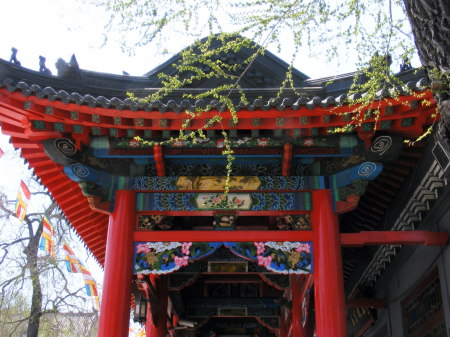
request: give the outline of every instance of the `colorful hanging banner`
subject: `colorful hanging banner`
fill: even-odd
[[[97,287],[96,282],[89,271],[81,262],[76,256],[68,244],[64,241],[63,247],[65,254],[65,261],[68,272],[75,273],[81,273],[83,276],[83,278],[87,295],[93,297],[96,310],[99,310],[99,300]]]
[[[28,188],[25,183],[21,180],[16,202],[15,211],[15,216],[21,221],[23,221],[25,217],[27,209],[31,196],[31,194]]]
[[[43,221],[43,230],[40,241],[39,248],[41,250],[45,251],[53,257],[55,257],[55,248],[54,235],[54,231],[53,227],[50,222],[46,216],[44,216]]]
[[[141,328],[139,332],[134,336],[136,337],[145,337],[146,335],[145,327]]]
[[[139,331],[138,331],[131,327],[129,329],[129,336],[132,337],[145,337],[146,335],[145,326],[141,328],[140,327]]]
[[[81,265],[82,275],[83,273],[83,278],[85,283],[86,291],[89,296],[98,296],[97,288],[95,280],[92,276],[88,269],[83,265]]]
[[[85,266],[81,264],[81,270],[85,284],[85,287],[87,295],[93,297],[94,299],[95,306],[96,310],[99,310],[99,302],[98,298],[99,298],[95,279],[93,278],[91,274]]]
[[[65,243],[64,241],[63,248],[65,255],[65,262],[68,272],[75,273],[81,273],[81,264],[80,260],[76,257],[74,253],[66,242]]]

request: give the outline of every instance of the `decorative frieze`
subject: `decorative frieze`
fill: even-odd
[[[218,249],[223,246],[229,249],[231,252],[245,261],[252,261],[272,272],[282,274],[308,274],[313,272],[312,259],[312,242],[268,242],[152,242],[136,242],[134,249],[134,273],[153,274],[164,274],[171,273],[189,265],[189,264],[211,255]]]
[[[96,124],[100,123],[100,115],[96,114],[92,114],[91,119],[93,123],[98,123]]]
[[[216,193],[137,193],[137,211],[165,211],[169,210],[173,212],[224,210],[257,211],[309,211],[311,208],[311,197],[309,192],[260,193],[230,193],[225,196],[222,192]]]
[[[325,188],[324,177],[314,177],[292,176],[287,177],[281,176],[232,176],[230,182],[230,190],[293,190],[316,189]],[[134,177],[134,190],[177,190],[194,191],[198,190],[207,191],[215,191],[224,189],[226,177],[220,176],[191,176],[169,177],[158,177],[147,176],[143,177]]]
[[[78,112],[76,111],[70,111],[70,119],[74,120],[78,120],[79,116]]]
[[[51,106],[46,106],[45,109],[45,114],[48,115],[53,115],[53,107]]]

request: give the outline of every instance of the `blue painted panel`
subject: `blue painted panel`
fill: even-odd
[[[348,185],[357,180],[372,180],[376,178],[381,172],[383,168],[383,165],[379,163],[369,162],[365,162],[349,169],[344,170],[334,175],[336,183],[336,188],[342,187]]]

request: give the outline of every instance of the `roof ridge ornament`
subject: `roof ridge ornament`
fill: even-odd
[[[21,66],[21,62],[17,59],[17,54],[18,50],[14,47],[12,47],[11,50],[11,56],[9,62],[11,62],[11,63],[16,65]]]
[[[47,75],[52,75],[52,72],[47,68],[45,64],[46,60],[47,59],[43,56],[39,56],[39,72],[40,72]]]
[[[57,63],[56,61],[55,65],[57,69],[57,76],[60,77],[68,79],[79,79],[81,76],[81,71],[78,63],[76,59],[75,54],[72,54],[70,61],[68,63],[61,58],[58,58]]]

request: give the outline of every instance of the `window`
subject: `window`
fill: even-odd
[[[406,337],[447,337],[446,329],[444,319],[444,315],[438,271],[434,270],[402,303],[405,325]]]

